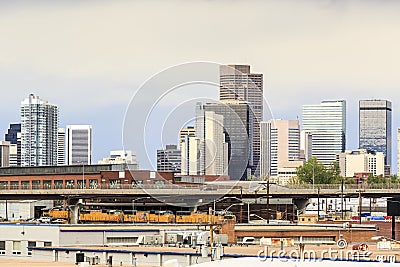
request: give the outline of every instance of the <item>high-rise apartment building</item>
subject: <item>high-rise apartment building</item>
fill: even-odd
[[[287,166],[289,162],[297,162],[301,165],[300,158],[300,135],[299,120],[269,120],[260,123],[261,129],[261,177],[263,178],[269,176],[278,176],[278,169]]]
[[[344,151],[346,144],[346,102],[343,100],[338,100],[336,101],[323,101],[319,104],[313,105],[303,105],[302,114],[302,129],[312,135],[312,157],[315,157],[326,166],[329,166],[332,162],[336,160],[336,154]]]
[[[212,111],[216,114],[223,116],[223,124],[225,137],[225,141],[228,147],[227,151],[228,157],[227,156],[228,164],[228,174],[231,180],[245,179],[251,176],[252,172],[253,160],[252,150],[253,142],[253,113],[250,108],[248,103],[246,102],[235,100],[228,100],[217,103],[208,103],[204,105],[205,112]]]
[[[21,125],[20,123],[16,123],[14,124],[10,124],[10,126],[6,134],[5,135],[5,141],[11,142],[10,143],[10,166],[21,166]]]
[[[379,152],[383,152],[385,156],[385,165],[391,165],[391,152],[392,130],[392,109],[391,102],[386,100],[359,100],[359,148]]]
[[[0,141],[0,167],[9,167],[10,165],[10,142],[6,141]]]
[[[252,170],[252,174],[259,176],[260,172],[260,168],[259,164],[260,160],[260,123],[263,119],[263,74],[250,73],[250,65],[226,65],[220,67],[220,100],[236,100],[248,102],[253,118],[252,127],[253,131],[251,140],[252,142],[250,154],[252,155],[251,163]]]
[[[166,145],[166,148],[164,149],[157,150],[157,171],[170,171],[178,173],[182,172],[181,171],[181,151],[178,149],[176,145]]]
[[[88,165],[92,164],[92,125],[67,125],[66,132],[66,161],[68,165],[84,164]]]
[[[31,94],[28,98],[24,99],[21,103],[21,166],[44,166],[57,165],[57,143],[58,121],[58,106],[51,104],[35,95]]]
[[[58,131],[58,154],[57,165],[65,165],[65,128],[59,128]]]

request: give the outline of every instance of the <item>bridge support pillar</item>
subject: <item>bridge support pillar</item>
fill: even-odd
[[[304,210],[306,209],[304,208],[306,208],[309,203],[310,205],[310,199],[293,199],[293,203],[295,204],[296,208],[297,211]]]
[[[69,223],[73,224],[77,224],[79,220],[79,205],[77,204],[81,203],[81,200],[77,199],[70,199],[69,202]]]

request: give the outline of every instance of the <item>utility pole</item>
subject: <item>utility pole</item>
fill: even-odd
[[[319,221],[320,215],[320,187],[318,187],[317,195],[318,209],[317,217],[317,221]]]
[[[361,190],[359,190],[359,224],[362,224],[362,218],[361,220],[362,212],[362,203]]]
[[[344,196],[343,198],[344,190],[344,178],[342,178],[341,189],[341,220],[342,220],[344,219],[343,214],[343,202]]]
[[[270,202],[269,203],[270,187],[269,178],[270,178],[268,174],[267,183],[267,224],[269,224],[270,214],[269,210],[269,206]]]

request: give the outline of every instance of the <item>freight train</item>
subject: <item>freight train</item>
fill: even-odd
[[[79,221],[82,223],[171,223],[194,224],[205,224],[214,223],[224,219],[237,220],[234,214],[217,214],[215,215],[201,212],[177,211],[175,214],[170,211],[136,211],[132,214],[125,214],[121,211],[113,210],[80,210]],[[47,216],[56,219],[63,219],[68,220],[69,216],[68,210],[58,209],[51,209],[43,212],[42,216]]]

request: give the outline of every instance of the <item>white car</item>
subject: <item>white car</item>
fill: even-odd
[[[43,223],[51,223],[53,219],[52,217],[41,217],[37,219],[38,222]]]

